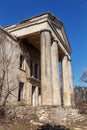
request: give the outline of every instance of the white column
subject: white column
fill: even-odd
[[[72,61],[68,60],[69,73],[69,82],[70,90],[71,100],[71,104],[74,108],[75,104],[74,95],[74,89],[73,82],[72,71],[71,62]]]
[[[29,82],[27,82],[26,97],[26,102],[28,105],[32,105],[32,84]]]
[[[70,94],[69,81],[69,77],[68,64],[68,57],[66,55],[63,57],[62,64],[62,76],[64,77],[62,77],[63,91],[63,105],[68,107],[71,106],[71,98]]]
[[[41,87],[42,101],[42,105],[52,105],[52,99],[53,101],[52,94],[52,72],[51,57],[51,34],[49,30],[43,30],[41,33]]]
[[[58,61],[59,63],[58,50],[58,45],[57,41],[54,40],[51,48],[52,64],[52,76],[53,90],[53,105],[61,105],[61,101],[60,90],[60,79],[59,70],[59,66]]]

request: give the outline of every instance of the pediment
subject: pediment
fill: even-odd
[[[55,28],[57,32],[62,40],[64,45],[71,51],[71,49],[69,41],[67,37],[67,35],[65,31],[64,26],[60,27],[62,28],[55,26]]]
[[[66,48],[68,49],[71,54],[72,49],[71,51],[71,49],[69,41],[63,24],[59,19],[57,19],[54,15],[52,19],[52,15],[50,13],[51,16],[49,20],[51,24],[51,25],[55,30],[58,35],[58,37],[65,47]]]

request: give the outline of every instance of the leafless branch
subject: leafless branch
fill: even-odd
[[[81,81],[87,83],[87,70],[85,70],[82,75],[81,77]]]

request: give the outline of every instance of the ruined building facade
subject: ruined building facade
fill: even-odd
[[[72,75],[71,56],[70,58],[71,52],[71,48],[62,22],[50,13],[47,13],[22,21],[18,24],[5,27],[4,28],[0,27],[0,48],[1,57],[0,66],[1,66],[0,70],[1,75],[0,80],[1,80],[0,87],[0,101],[1,103],[6,101],[7,104],[23,104],[31,106],[41,106],[48,105],[59,106],[64,105],[62,106],[69,107],[74,106],[74,95],[73,86]],[[62,82],[62,89],[61,86],[61,80]],[[61,67],[61,73],[60,71],[59,67],[60,69]],[[1,73],[6,72],[3,74]]]

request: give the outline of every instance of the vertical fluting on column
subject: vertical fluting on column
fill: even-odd
[[[51,47],[51,55],[52,61],[51,59],[52,63],[52,78],[53,92],[53,105],[61,105],[61,101],[60,90],[60,78],[59,71],[59,67],[58,60],[59,62],[58,51],[58,44],[56,40],[54,40]]]
[[[74,108],[75,104],[74,95],[74,91],[73,80],[72,73],[71,60],[68,60],[69,73],[69,81],[70,91],[71,95],[70,93],[71,97],[71,104]]]
[[[62,87],[63,93],[63,105],[67,107],[71,106],[71,98],[70,94],[69,81],[69,77],[68,64],[68,57],[66,55],[63,57],[62,64],[62,82],[63,86],[62,84],[63,89]]]
[[[51,34],[49,30],[44,30],[42,31],[41,32],[41,92],[42,96],[41,94],[42,100],[42,105],[52,105],[52,100],[53,99],[52,95],[53,97],[52,92],[52,72],[51,57]]]

